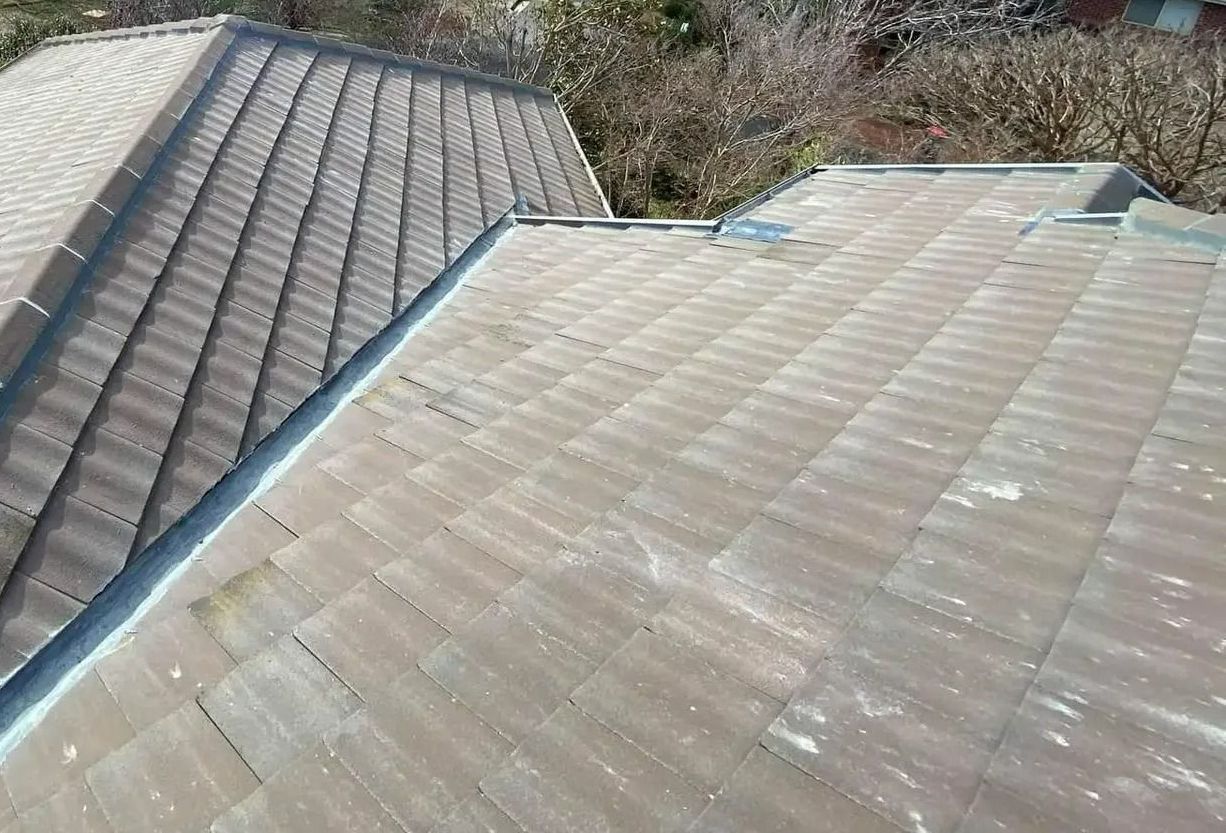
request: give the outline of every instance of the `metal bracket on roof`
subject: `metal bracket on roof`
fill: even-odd
[[[1061,209],[1044,209],[1038,212],[1031,220],[1027,222],[1019,232],[1019,237],[1026,237],[1045,221],[1078,224],[1111,226],[1119,224],[1125,214],[1117,212],[1092,213],[1079,209],[1059,208]]]
[[[793,229],[791,225],[752,219],[733,219],[719,226],[715,233],[724,236],[766,242],[776,242]]]

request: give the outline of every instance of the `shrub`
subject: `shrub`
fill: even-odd
[[[38,18],[22,15],[12,20],[6,28],[0,29],[0,67],[11,62],[46,38],[77,33],[83,30],[81,25],[71,18],[62,15],[49,18]]]

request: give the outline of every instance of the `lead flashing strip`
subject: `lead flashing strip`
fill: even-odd
[[[449,268],[440,273],[385,329],[366,343],[331,379],[315,391],[286,420],[205,494],[198,503],[145,551],[33,657],[0,686],[0,760],[26,736],[56,702],[104,656],[112,651],[143,614],[161,599],[179,575],[210,542],[230,518],[264,492],[345,406],[369,387],[388,363],[462,286],[465,276],[477,268],[514,224],[513,212],[507,212],[473,241]]]

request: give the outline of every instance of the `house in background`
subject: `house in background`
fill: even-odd
[[[1221,0],[1070,0],[1069,17],[1081,23],[1104,24],[1121,20],[1138,25],[1185,34],[1214,32],[1226,34],[1226,3]]]

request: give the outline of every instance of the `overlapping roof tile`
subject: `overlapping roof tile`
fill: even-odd
[[[1226,757],[1221,690],[1223,435],[1226,265],[1220,255],[1103,221],[1034,220],[1053,206],[1119,210],[1121,168],[836,170],[813,173],[740,217],[783,227],[777,240],[755,239],[752,228],[529,221],[507,230],[456,292],[270,489],[241,511],[127,639],[83,675],[0,766],[18,824],[127,830],[722,831],[1211,830],[1226,820]],[[83,735],[84,713],[99,715],[98,730]]]
[[[600,215],[604,205],[553,96],[539,89],[228,18],[52,40],[0,72],[0,364],[4,385],[0,398],[0,673],[13,671],[394,317],[519,199],[530,212]]]

